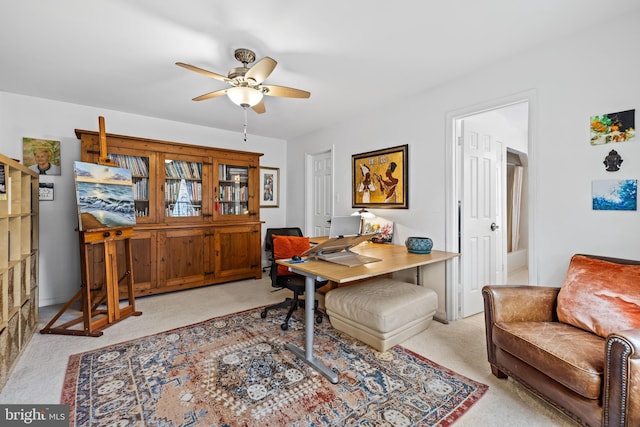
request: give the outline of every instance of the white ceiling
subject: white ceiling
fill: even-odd
[[[232,57],[235,49],[242,46],[254,50],[258,59],[268,55],[278,61],[278,65],[266,82],[311,91],[311,99],[289,99],[265,97],[266,113],[259,116],[250,110],[248,133],[286,139],[302,135],[413,93],[459,77],[487,64],[590,27],[601,28],[605,38],[607,25],[615,25],[615,17],[640,11],[639,0],[399,0],[384,2],[365,0],[233,0],[13,0],[0,4],[0,91],[5,91],[241,132],[244,112],[224,97],[194,103],[191,98],[223,87],[227,84],[173,65],[178,60],[225,75],[230,68],[241,65]]]

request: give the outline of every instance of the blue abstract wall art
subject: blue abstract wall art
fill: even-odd
[[[602,210],[637,211],[637,179],[627,179],[625,180],[595,180],[592,184],[592,202],[593,210]]]

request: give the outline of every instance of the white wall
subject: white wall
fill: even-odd
[[[529,237],[536,246],[539,284],[561,285],[571,253],[581,252],[640,259],[640,247],[634,237],[640,235],[640,213],[591,211],[591,180],[640,177],[640,139],[614,146],[624,159],[621,171],[614,174],[605,171],[602,161],[612,146],[589,146],[589,116],[637,108],[640,100],[640,80],[636,76],[640,60],[634,53],[640,36],[640,15],[636,14],[610,25],[593,28],[587,32],[494,64],[463,78],[404,99],[389,101],[378,112],[354,111],[356,117],[317,133],[289,141],[251,136],[244,144],[241,134],[101,109],[0,92],[0,152],[21,160],[21,139],[26,136],[61,140],[63,176],[42,179],[55,183],[55,201],[41,203],[40,305],[65,302],[79,289],[80,283],[75,194],[71,172],[72,162],[81,156],[73,129],[97,130],[97,116],[105,116],[107,132],[149,138],[266,153],[260,164],[281,169],[281,207],[260,210],[265,227],[304,223],[304,154],[326,151],[335,145],[335,214],[351,214],[351,155],[372,150],[409,144],[409,210],[375,210],[377,214],[397,222],[395,242],[402,244],[409,235],[430,235],[437,250],[445,248],[445,118],[447,113],[534,89],[538,95],[535,110],[534,149],[531,154],[536,193],[531,196],[536,233]]]
[[[578,252],[640,259],[640,246],[637,241],[640,231],[640,212],[592,211],[591,206],[591,181],[597,179],[640,178],[640,138],[614,146],[625,160],[619,173],[606,172],[602,163],[611,146],[590,146],[589,118],[593,115],[640,108],[640,80],[637,76],[640,60],[635,53],[640,35],[640,15],[636,14],[609,26],[594,27],[585,32],[478,70],[463,78],[404,99],[387,102],[379,111],[364,112],[358,117],[297,139],[289,144],[287,192],[295,194],[302,193],[304,182],[303,155],[335,147],[335,214],[351,213],[351,154],[409,143],[409,210],[375,210],[376,214],[397,222],[395,243],[402,243],[410,234],[431,236],[436,249],[445,249],[445,130],[447,113],[534,90],[536,95],[532,149],[530,157],[536,192],[531,196],[535,234],[529,237],[536,250],[535,255],[538,266],[537,283],[560,286],[571,255]],[[289,199],[287,207],[288,222],[304,222],[303,198]]]
[[[105,116],[105,126],[108,133],[133,136],[192,144],[264,153],[260,160],[261,165],[285,169],[286,141],[249,135],[245,144],[242,134],[215,129],[84,106],[0,92],[0,151],[7,156],[22,160],[22,137],[33,137],[61,140],[62,175],[42,177],[42,182],[54,182],[55,201],[40,202],[40,306],[66,302],[77,292],[81,285],[77,227],[78,223],[73,174],[73,162],[80,159],[80,144],[75,135],[74,129],[98,131],[98,116]],[[261,218],[265,223],[263,227],[282,225],[288,196],[284,191],[281,195],[280,208],[261,209]],[[239,130],[242,124],[239,118]]]

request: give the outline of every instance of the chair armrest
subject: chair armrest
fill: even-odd
[[[496,347],[493,342],[493,325],[498,322],[532,321],[545,322],[557,320],[556,312],[556,301],[559,289],[554,287],[544,287],[520,285],[516,286],[496,286],[488,285],[483,287],[482,292],[484,300],[484,310],[487,357],[494,375],[499,378],[506,378],[506,374],[502,372],[496,364]]]
[[[604,375],[605,385],[603,401],[604,405],[603,425],[618,425],[623,426],[640,425],[640,329],[633,329],[610,334],[607,338],[605,348],[605,370]]]
[[[491,324],[498,322],[514,322],[533,321],[544,322],[557,321],[556,310],[556,302],[558,293],[561,288],[553,287],[529,286],[525,285],[519,286],[499,286],[487,285],[482,290],[484,299],[485,317],[491,320]]]

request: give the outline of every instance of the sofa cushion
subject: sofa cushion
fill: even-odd
[[[605,340],[596,335],[574,327],[570,325],[557,322],[497,322],[493,328],[493,340],[496,345],[517,358],[582,396],[589,399],[596,399],[600,398],[603,379],[605,349]]]
[[[640,328],[640,265],[625,265],[593,258],[582,255],[573,255],[565,280],[559,292],[557,303],[557,314],[560,321],[594,333],[604,338],[612,332],[636,328]]]
[[[273,255],[275,259],[288,259],[296,255],[301,255],[310,247],[309,238],[307,237],[295,236],[273,235]],[[278,265],[278,270],[277,274],[280,276],[287,275],[294,275],[295,273],[290,272],[286,266]]]

